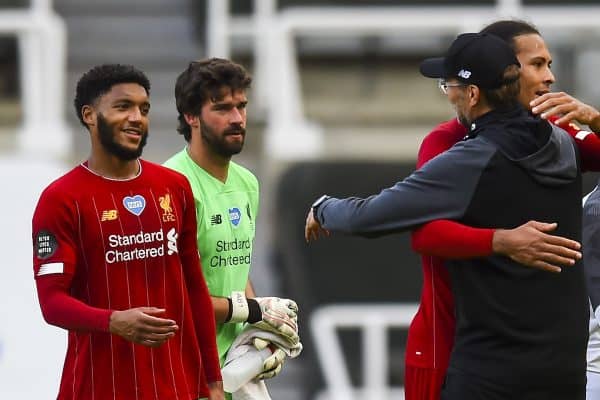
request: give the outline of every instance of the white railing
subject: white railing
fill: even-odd
[[[581,30],[599,31],[600,5],[588,6],[524,6],[521,0],[497,0],[494,6],[450,6],[434,7],[402,6],[293,7],[277,12],[275,0],[254,0],[255,15],[249,18],[229,18],[229,0],[210,0],[210,5],[214,19],[209,26],[209,49],[223,49],[222,56],[229,57],[230,41],[235,36],[246,36],[254,39],[255,81],[255,89],[260,102],[265,108],[267,120],[266,152],[270,157],[288,159],[319,157],[323,155],[323,130],[318,125],[307,121],[302,104],[295,37],[300,36],[373,35],[394,35],[405,33],[409,36],[438,37],[468,31],[476,31],[496,19],[514,17],[531,21],[543,30],[564,29],[570,32]]]
[[[270,31],[269,27],[273,22],[276,15],[277,0],[253,0],[254,14],[248,17],[244,16],[234,17],[230,15],[230,0],[209,0],[207,16],[207,47],[206,56],[230,58],[231,54],[231,40],[235,37],[250,37],[253,43],[254,63],[254,77],[253,106],[261,112],[265,112],[268,104],[268,90],[270,66],[267,62],[269,49],[267,45],[269,39],[268,35]]]
[[[388,341],[386,336],[388,328],[408,328],[417,310],[418,304],[345,304],[325,306],[316,310],[312,315],[310,321],[310,327],[315,350],[326,384],[325,392],[318,395],[318,399],[338,400],[375,399],[385,400],[389,398],[399,399],[398,392],[403,393],[402,387],[393,388],[389,386],[388,381],[389,356]],[[359,328],[362,332],[362,370],[364,386],[360,388],[353,387],[347,369],[337,331],[341,328]]]
[[[19,150],[23,153],[56,157],[64,157],[71,151],[72,141],[71,133],[64,119],[66,62],[66,31],[63,21],[52,9],[51,0],[32,0],[29,9],[0,9],[0,33],[17,35],[20,59],[19,64],[23,122],[18,135]]]

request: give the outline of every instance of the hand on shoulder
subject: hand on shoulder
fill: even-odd
[[[587,126],[596,133],[600,133],[600,111],[589,105],[584,103],[570,95],[564,92],[551,92],[538,97],[529,103],[533,113],[540,116],[545,119],[554,115],[558,115],[561,117],[555,122],[558,126],[572,121],[576,121]]]

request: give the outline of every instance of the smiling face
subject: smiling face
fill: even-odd
[[[85,106],[83,112],[91,132],[93,140],[97,140],[104,152],[124,161],[134,160],[140,156],[146,143],[148,132],[148,117],[150,106],[146,90],[140,85],[133,83],[115,84],[110,90],[99,98],[93,106]]]
[[[533,99],[550,91],[550,86],[555,82],[555,78],[550,68],[552,59],[548,49],[544,41],[540,35],[534,34],[526,34],[514,37],[514,45],[517,58],[521,65],[520,76],[520,82],[521,88],[519,98],[520,103],[526,108],[530,108],[529,104]]]

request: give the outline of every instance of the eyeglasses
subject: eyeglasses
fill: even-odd
[[[448,83],[444,80],[439,80],[438,82],[438,86],[442,93],[446,95],[448,94],[448,88],[453,87],[462,87],[467,86],[467,84],[461,83]]]

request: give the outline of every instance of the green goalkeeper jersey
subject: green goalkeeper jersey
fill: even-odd
[[[188,178],[194,195],[198,228],[197,239],[204,276],[211,296],[230,297],[232,291],[245,291],[248,279],[259,199],[259,189],[257,179],[250,171],[234,162],[230,162],[227,181],[224,183],[215,178],[193,161],[185,149],[168,159],[164,165],[181,173]],[[241,332],[243,324],[226,323],[217,325],[217,343],[222,366],[226,354],[236,336]]]

